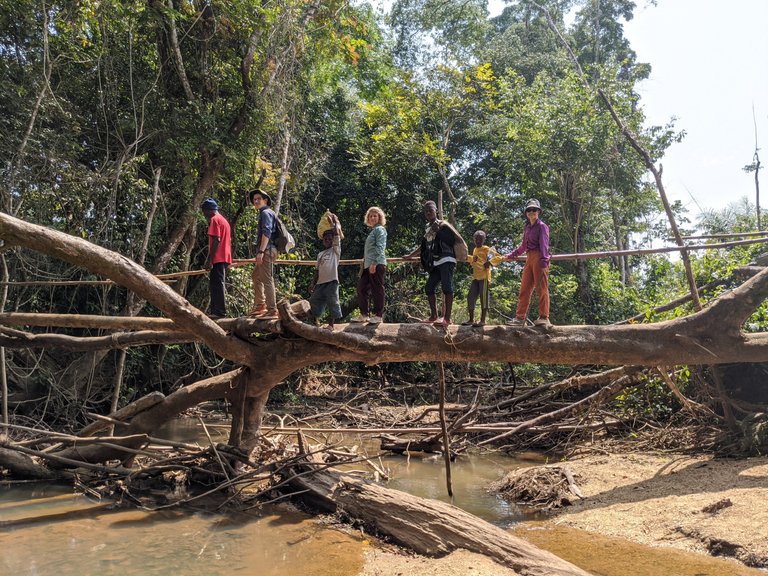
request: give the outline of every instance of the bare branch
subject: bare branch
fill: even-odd
[[[247,365],[255,364],[250,346],[237,337],[229,336],[211,320],[182,297],[141,267],[129,259],[79,238],[22,221],[5,214],[0,214],[0,236],[5,242],[24,246],[86,268],[111,279],[137,293],[166,314],[181,330],[196,334],[218,354],[235,362]]]

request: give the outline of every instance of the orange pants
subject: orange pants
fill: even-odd
[[[539,300],[539,318],[549,318],[549,311],[550,305],[548,287],[548,280],[549,268],[541,266],[540,252],[536,250],[526,252],[526,262],[522,274],[519,298],[516,313],[516,317],[521,320],[526,318],[530,304],[532,294],[535,287]]]

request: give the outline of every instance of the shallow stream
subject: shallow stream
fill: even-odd
[[[342,531],[323,525],[305,515],[282,507],[268,507],[258,512],[223,516],[191,511],[144,512],[137,510],[113,511],[82,496],[73,495],[70,488],[41,484],[21,484],[0,487],[0,576],[88,576],[139,576],[172,574],[282,576],[357,576],[363,565],[365,551],[371,544],[363,534],[350,529]],[[562,527],[545,527],[526,519],[519,509],[486,492],[488,483],[499,478],[505,470],[531,463],[501,456],[470,455],[452,465],[454,504],[500,526],[513,527],[517,534],[599,576],[742,576],[767,574],[729,561],[667,549],[651,548]],[[451,501],[446,494],[443,458],[389,456],[380,461],[393,477],[388,486],[421,496]],[[177,440],[206,442],[196,421],[181,420],[165,431],[164,436]],[[348,437],[346,443],[370,446],[370,442]],[[25,520],[11,528],[1,526],[8,520]],[[210,428],[221,437],[225,436],[225,430]]]

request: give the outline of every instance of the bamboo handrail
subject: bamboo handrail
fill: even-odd
[[[727,238],[752,237],[757,236],[768,236],[768,231],[752,231],[754,232],[732,233],[723,233],[704,235],[697,235],[681,236],[681,238],[685,240],[704,239]],[[668,238],[667,241],[673,240]]]
[[[711,244],[704,244],[641,249],[603,251],[580,253],[552,254],[549,259],[554,262],[574,260],[668,253],[684,250],[708,250],[768,242],[768,235],[764,237]],[[101,281],[35,281],[13,282],[0,282],[0,286],[48,285],[53,286],[115,284],[110,279]],[[207,274],[208,270],[202,269],[156,275],[157,278],[165,282],[171,282],[179,278]],[[277,259],[274,264],[283,265],[306,266],[316,266],[316,260]],[[387,264],[419,263],[419,257],[395,257],[387,259]],[[240,267],[255,264],[255,259],[237,259],[233,261],[232,267]],[[362,265],[363,259],[346,259],[338,261],[340,266]],[[516,261],[525,261],[525,255],[514,259]],[[755,235],[759,233],[743,233],[740,235]]]

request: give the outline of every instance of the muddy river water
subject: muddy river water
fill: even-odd
[[[320,524],[310,517],[284,507],[270,507],[249,513],[221,515],[191,511],[146,512],[137,510],[110,510],[102,503],[72,493],[71,488],[39,483],[0,486],[0,576],[112,576],[180,575],[329,576],[356,576],[362,568],[366,549],[372,545],[364,534],[350,529],[342,531]],[[507,529],[599,576],[741,576],[767,574],[732,562],[664,548],[651,548],[562,527],[549,527],[525,517],[521,511],[486,491],[488,483],[499,478],[505,470],[531,463],[496,455],[471,455],[456,462],[452,468],[454,504]],[[451,501],[446,495],[444,465],[441,458],[388,457],[381,460],[392,478],[387,486],[425,497]],[[200,431],[195,422],[181,420],[165,435],[186,442],[200,437]]]

